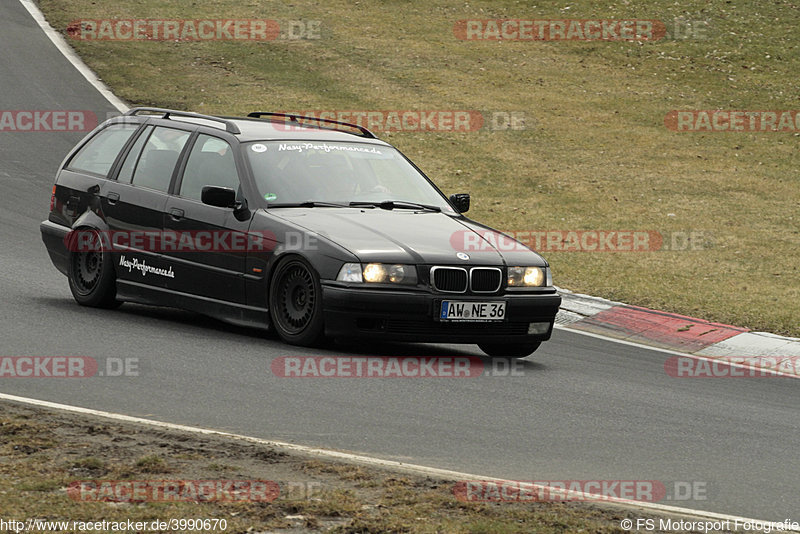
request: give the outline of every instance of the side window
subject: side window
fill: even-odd
[[[126,142],[138,128],[138,124],[116,124],[103,129],[84,145],[73,157],[66,168],[107,176],[118,154]]]
[[[193,147],[188,159],[183,176],[180,189],[180,196],[191,199],[200,200],[203,187],[208,185],[215,186],[228,187],[238,191],[239,181],[232,150],[229,144],[224,140],[207,135],[199,135]]]
[[[153,129],[153,126],[147,126],[134,143],[127,155],[122,165],[118,174],[117,181],[121,183],[131,183],[132,178],[136,165],[145,143],[148,139]]]
[[[190,135],[187,131],[163,127],[156,127],[145,143],[134,172],[132,181],[133,185],[146,187],[166,192],[169,188],[171,177],[182,150]]]

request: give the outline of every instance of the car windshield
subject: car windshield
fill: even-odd
[[[439,192],[394,148],[380,145],[340,142],[265,141],[246,144],[244,149],[251,164],[259,193],[269,205],[297,205],[330,207],[356,205],[367,207],[373,205],[387,209],[420,207],[453,213],[452,209]]]

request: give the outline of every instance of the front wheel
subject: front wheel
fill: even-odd
[[[110,252],[104,250],[99,232],[95,230],[82,230],[82,232],[89,232],[88,238],[81,241],[86,248],[70,253],[68,274],[69,286],[74,299],[80,304],[85,306],[103,308],[116,308],[122,303],[116,299],[116,278]]]
[[[323,340],[324,330],[322,307],[322,291],[319,279],[312,267],[304,260],[298,257],[283,261],[277,266],[270,285],[269,306],[272,322],[279,337],[289,344],[304,346],[315,346]]]
[[[531,354],[537,350],[542,342],[530,342],[528,343],[482,343],[478,344],[479,348],[491,357],[497,358],[501,357],[522,358]]]

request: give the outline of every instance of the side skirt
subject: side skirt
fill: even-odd
[[[237,304],[156,287],[125,280],[117,280],[117,298],[124,301],[150,305],[172,307],[200,313],[234,325],[265,330],[271,330],[269,314],[267,309]]]

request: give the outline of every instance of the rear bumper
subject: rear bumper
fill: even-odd
[[[41,236],[53,264],[59,271],[66,275],[68,272],[69,253],[64,240],[70,230],[68,227],[46,220],[40,223]]]
[[[561,302],[559,294],[508,294],[500,296],[462,296],[458,298],[414,292],[354,289],[327,285],[323,285],[323,306],[326,334],[331,336],[379,338],[383,340],[454,343],[481,343],[485,342],[526,343],[546,340],[550,338],[555,317]],[[443,299],[449,300],[492,301],[503,300],[507,302],[506,319],[501,322],[444,322],[434,319]],[[545,333],[528,334],[530,323],[538,323],[546,329]]]

